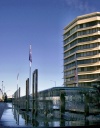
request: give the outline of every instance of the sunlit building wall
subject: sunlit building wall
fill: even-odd
[[[64,28],[63,39],[63,48],[64,54],[63,52],[64,58],[64,80],[64,86],[78,86],[82,87],[93,86],[98,86],[100,82],[100,12],[95,12],[93,13],[80,16],[79,16],[69,24],[69,25]]]

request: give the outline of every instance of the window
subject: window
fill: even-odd
[[[83,28],[83,24],[80,24],[80,28]]]
[[[90,44],[90,48],[94,47],[93,46],[93,44]]]
[[[84,71],[84,67],[83,68],[82,66],[81,71]]]

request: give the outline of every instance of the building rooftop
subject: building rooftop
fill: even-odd
[[[77,16],[72,22],[67,25],[64,29],[65,30],[71,26],[72,25],[79,20],[80,20],[93,17],[96,16],[100,16],[100,12],[92,12],[94,13],[84,14],[86,15]]]

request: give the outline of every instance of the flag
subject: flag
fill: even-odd
[[[29,60],[32,64],[32,51],[31,46],[30,44],[29,55]]]

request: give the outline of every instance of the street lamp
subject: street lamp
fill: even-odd
[[[56,86],[56,81],[50,80],[51,81],[55,83],[55,88]]]

